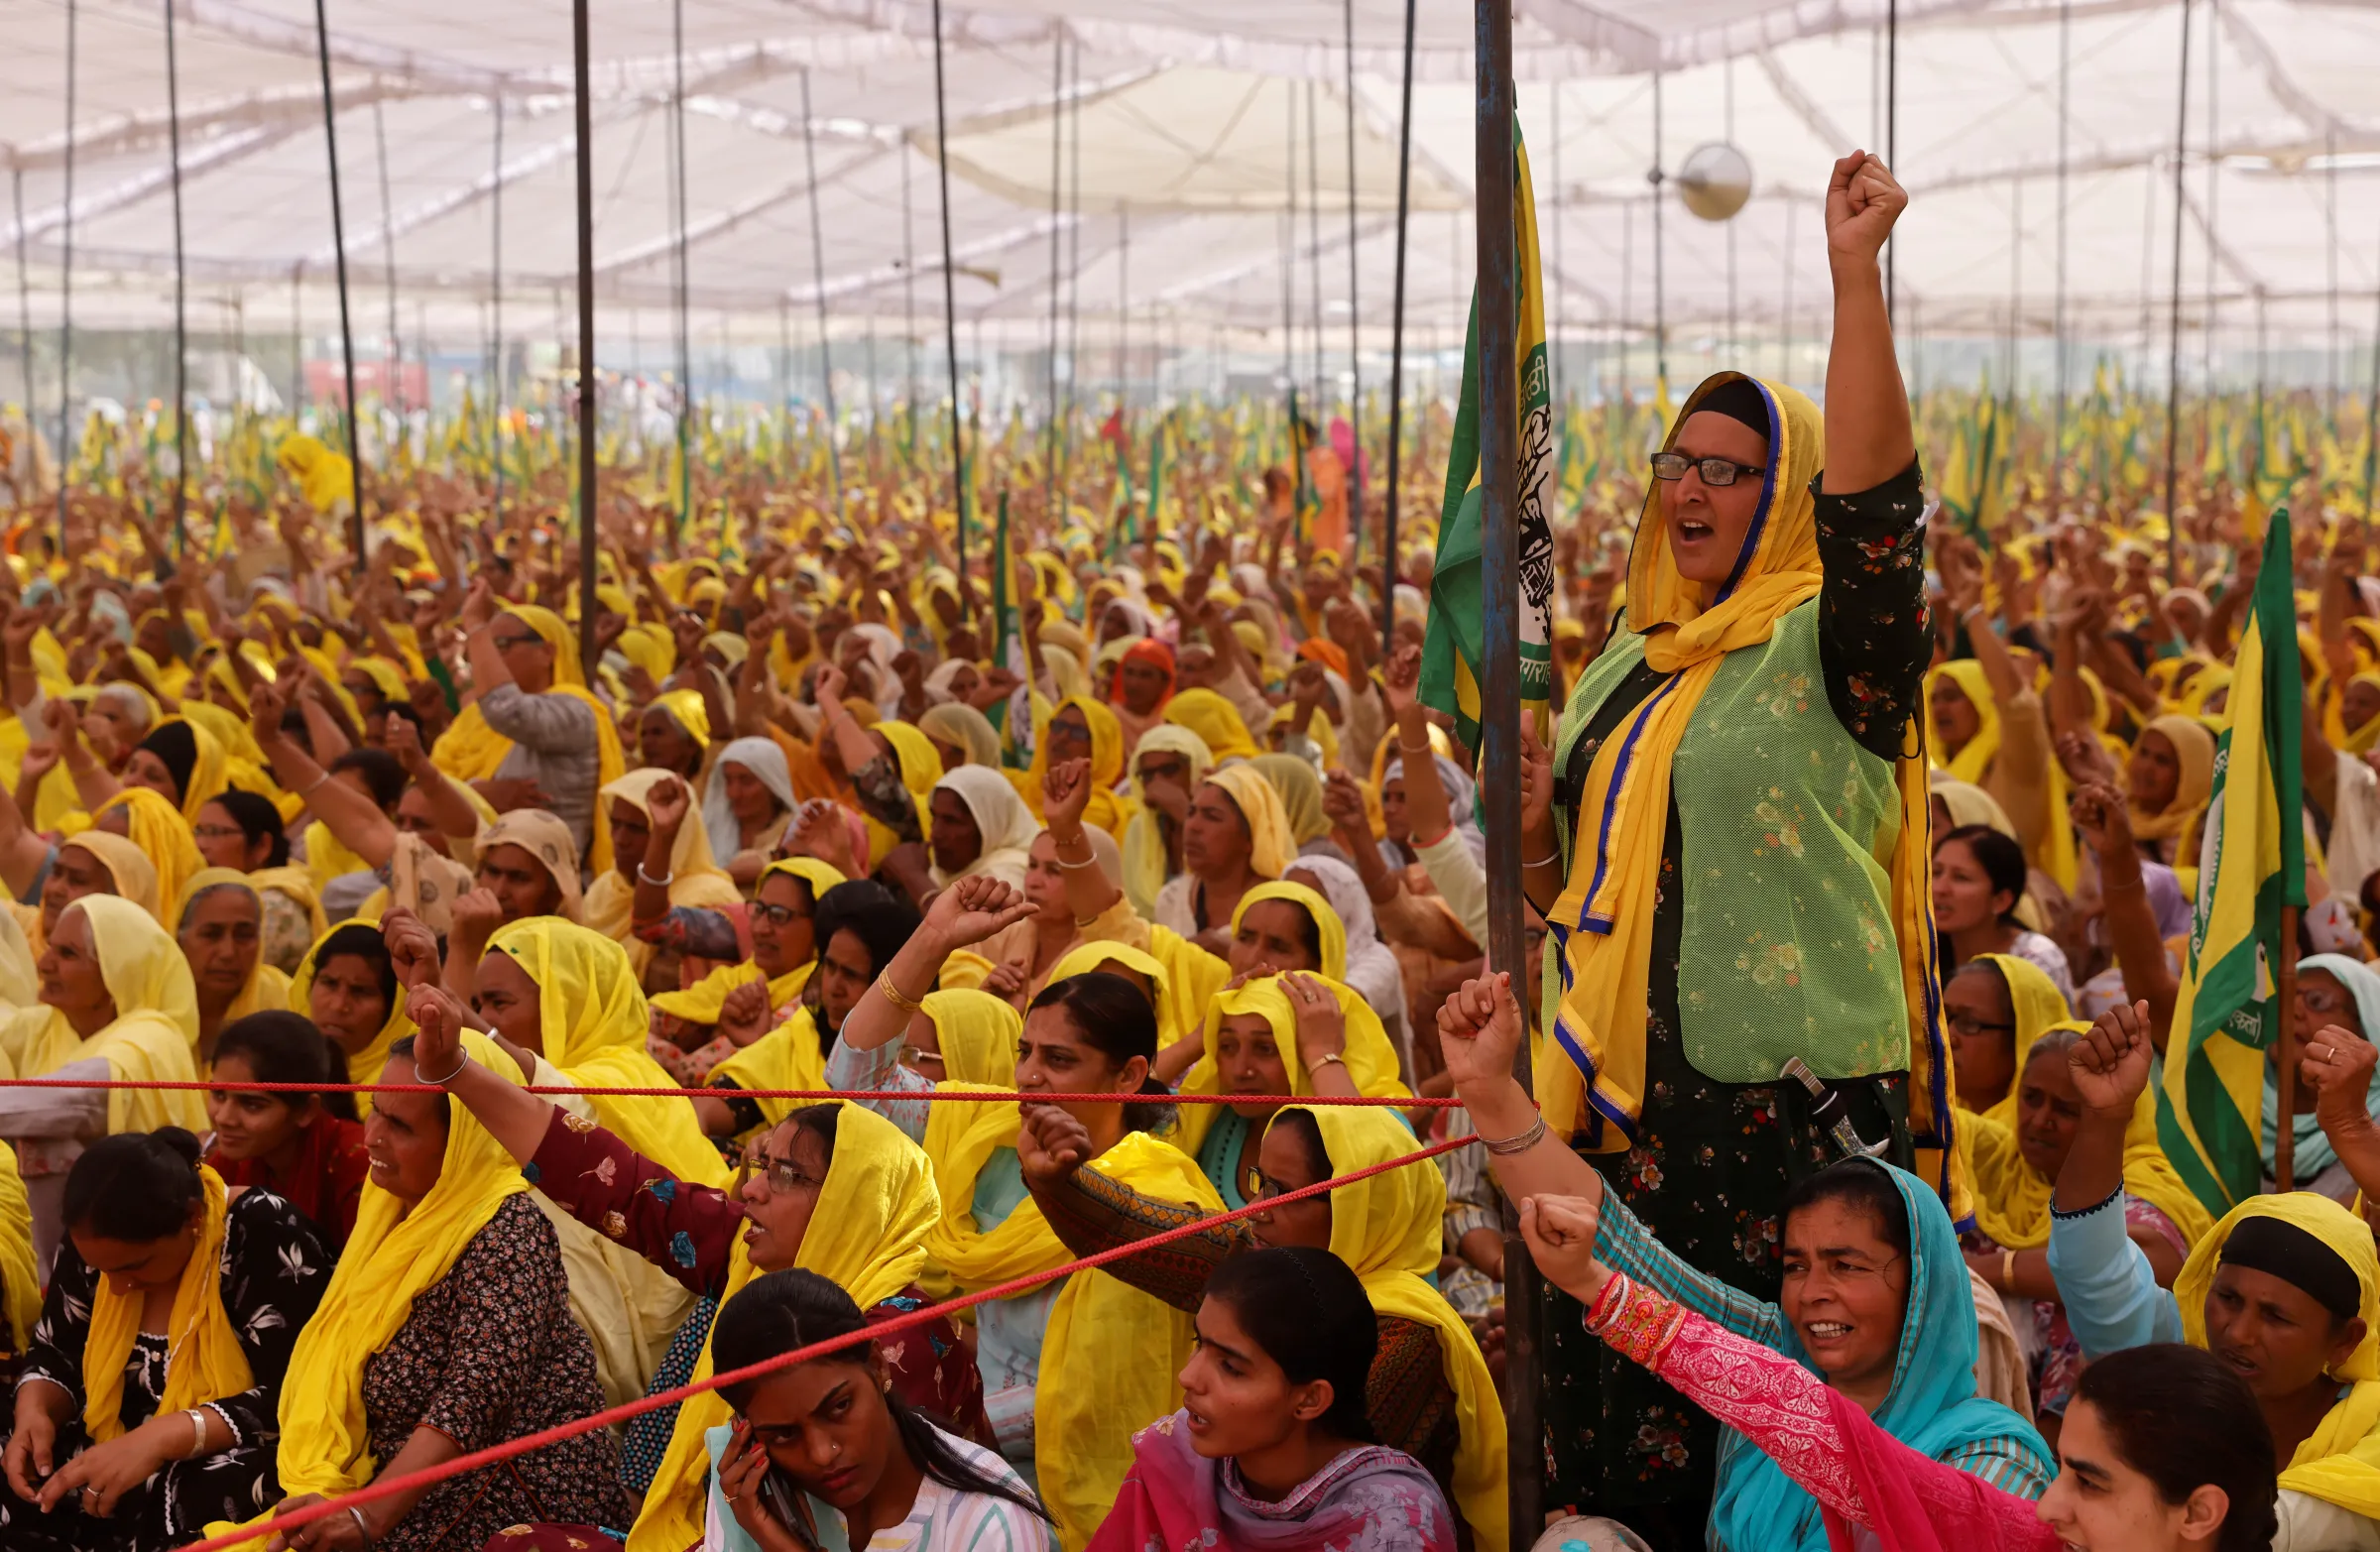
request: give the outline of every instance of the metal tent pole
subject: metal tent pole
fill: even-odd
[[[68,501],[75,454],[72,433],[72,398],[71,394],[73,187],[75,138],[78,11],[76,0],[66,0],[66,61],[65,124],[62,177],[60,367],[60,437],[58,451],[60,484],[57,507],[58,558],[64,559]]]
[[[2067,408],[2069,352],[2067,329],[2068,203],[2070,105],[2070,54],[2071,0],[2060,0],[2059,23],[2056,256],[2053,335],[2055,340],[2055,396],[2052,461],[2054,475],[2063,469]]]
[[[1896,179],[1902,174],[1897,161],[1898,0],[1888,0],[1886,22],[1885,161]],[[1894,247],[1888,236],[1884,256],[1884,273],[1888,321],[1897,322],[1894,254]]]
[[[671,0],[673,81],[669,120],[672,281],[678,394],[675,420],[678,459],[677,518],[681,536],[691,518],[690,417],[693,391],[688,303],[690,285],[687,219],[682,0]]]
[[[2180,61],[2178,72],[2177,132],[2174,151],[2171,290],[2169,307],[2169,385],[2164,481],[2164,508],[2168,533],[2167,557],[2168,587],[2179,585],[2179,521],[2177,503],[2180,335],[2182,295],[2183,207],[2190,61],[2191,0],[2182,0]]]
[[[573,42],[578,337],[577,426],[578,524],[580,546],[580,651],[582,663],[591,671],[597,660],[596,624],[598,479],[597,474],[598,424],[597,414],[593,161],[590,72],[590,0],[573,0]]]
[[[905,413],[908,422],[907,457],[913,465],[915,459],[919,387],[917,371],[919,344],[916,328],[914,287],[915,262],[914,257],[910,172],[911,148],[904,145],[901,160],[902,242],[903,250],[904,332],[907,383]]]
[[[1667,392],[1667,356],[1663,185],[1666,176],[1663,166],[1663,137],[1662,74],[1657,65],[1652,74],[1653,166],[1648,175],[1652,190],[1652,245],[1657,392]]]
[[[2371,385],[2367,399],[2367,443],[2363,482],[2362,516],[2367,537],[2371,527],[2376,460],[2380,460],[2380,315],[2376,315],[2373,348]],[[2380,293],[2376,293],[2376,307],[2380,307]]]
[[[504,507],[503,407],[506,383],[502,304],[503,247],[502,234],[503,163],[502,159],[504,104],[500,92],[491,96],[494,119],[494,171],[491,189],[491,302],[490,424],[489,444],[493,475],[493,521],[500,532]]]
[[[1061,215],[1065,110],[1065,34],[1055,29],[1053,60],[1051,191],[1049,353],[1047,367],[1047,383],[1049,406],[1045,455],[1044,514],[1054,521],[1057,511],[1058,443],[1060,420],[1058,381],[1060,306],[1060,269],[1063,233]]]
[[[367,521],[365,506],[365,457],[360,440],[360,422],[356,391],[347,260],[343,224],[343,208],[335,127],[335,113],[327,41],[326,0],[315,0],[317,52],[323,105],[339,307],[348,450],[351,462],[352,539],[357,564],[364,561]]]
[[[1480,344],[1480,480],[1486,672],[1482,711],[1484,779],[1489,792],[1517,792],[1520,778],[1519,561],[1517,501],[1515,142],[1510,0],[1475,0],[1477,65],[1475,149],[1478,326]],[[1543,1294],[1508,1199],[1505,1212],[1508,1401],[1510,1522],[1516,1540],[1527,1541],[1542,1523],[1541,1364]],[[1487,856],[1489,965],[1517,973],[1525,962],[1518,830],[1507,809],[1489,825]],[[1527,1040],[1515,1055],[1515,1077],[1532,1088]]]
[[[397,413],[401,436],[405,435],[405,419],[408,408],[401,388],[403,356],[395,250],[395,236],[382,104],[377,98],[373,104],[378,181],[382,210],[382,237],[388,315],[388,352],[383,356],[388,378],[384,386],[384,404],[393,405]]]
[[[175,263],[175,360],[176,475],[171,511],[178,557],[186,547],[185,518],[188,477],[186,282],[178,106],[178,57],[173,0],[164,0],[164,8]],[[155,470],[150,471],[154,487]]]
[[[1348,180],[1347,196],[1349,300],[1351,457],[1348,475],[1351,497],[1349,545],[1351,562],[1362,553],[1365,519],[1363,464],[1363,406],[1360,361],[1361,313],[1359,299],[1358,244],[1357,134],[1354,58],[1354,0],[1343,0]]]
[[[1403,69],[1400,101],[1398,194],[1386,457],[1386,478],[1382,558],[1384,590],[1380,603],[1383,664],[1390,655],[1394,621],[1394,598],[1398,572],[1397,529],[1399,516],[1404,325],[1416,0],[1405,0]]]
[[[806,175],[807,179],[817,321],[818,326],[831,493],[839,520],[849,521],[836,440],[840,420],[832,382],[831,347],[828,337],[828,309],[823,263],[823,236],[815,159],[809,69],[805,65],[800,73]]]
[[[16,235],[16,258],[24,402],[27,408],[27,427],[32,430],[35,396],[35,356],[31,319],[27,238],[23,194],[23,169],[19,167],[12,170],[12,187]]]
[[[933,45],[935,67],[937,172],[940,180],[942,265],[945,316],[945,332],[950,398],[950,425],[955,517],[955,560],[962,618],[972,617],[972,601],[967,584],[966,536],[968,513],[968,472],[961,417],[955,319],[955,277],[953,267],[947,150],[947,119],[941,0],[932,0]]]
[[[1314,346],[1314,373],[1311,411],[1319,425],[1326,411],[1324,304],[1322,296],[1319,211],[1318,104],[1315,83],[1309,78],[1304,85],[1306,98],[1308,254]]]

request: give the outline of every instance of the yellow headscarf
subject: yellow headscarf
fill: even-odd
[[[65,839],[60,846],[81,848],[99,862],[115,884],[115,895],[141,907],[162,924],[164,911],[158,872],[150,859],[134,841],[105,831],[85,830]]]
[[[2187,1342],[2202,1349],[2207,1346],[2204,1310],[2223,1247],[2233,1229],[2247,1217],[2272,1217],[2306,1231],[2335,1253],[2357,1277],[2365,1335],[2344,1363],[2327,1373],[2350,1386],[2278,1474],[2280,1491],[2302,1492],[2368,1518],[2380,1516],[2380,1258],[2376,1258],[2372,1232],[2360,1217],[2323,1196],[2302,1191],[2248,1198],[2223,1217],[2198,1245],[2172,1289]]]
[[[1289,1093],[1303,1096],[1316,1092],[1298,1048],[1294,1008],[1278,976],[1257,977],[1211,1000],[1204,1017],[1204,1050],[1179,1084],[1178,1092],[1186,1094],[1222,1093],[1218,1068],[1218,1037],[1224,1017],[1252,1014],[1266,1018],[1289,1079]],[[1340,1002],[1346,1025],[1345,1066],[1359,1093],[1368,1097],[1409,1097],[1400,1077],[1397,1056],[1378,1019],[1358,997],[1335,982],[1325,982]],[[1218,1107],[1204,1104],[1181,1106],[1181,1121],[1171,1139],[1194,1157],[1213,1126]]]
[[[196,1239],[178,1283],[168,1322],[168,1369],[158,1414],[188,1410],[210,1401],[252,1389],[254,1374],[224,1306],[219,1286],[227,1201],[225,1184],[214,1170],[201,1164],[197,1170],[203,1210]],[[126,1366],[141,1326],[144,1295],[117,1291],[112,1278],[100,1277],[93,1295],[83,1357],[85,1430],[93,1443],[103,1443],[125,1432],[120,1415]]]
[[[1329,835],[1332,827],[1323,809],[1323,783],[1314,767],[1303,759],[1281,753],[1257,757],[1251,764],[1274,786],[1281,799],[1293,843],[1298,846]],[[1327,752],[1335,766],[1335,745]],[[1324,725],[1318,716],[1317,726]]]
[[[1548,917],[1577,922],[1591,913],[1612,930],[1569,933],[1558,1025],[1592,1065],[1593,1085],[1573,1059],[1548,1060],[1537,1068],[1537,1096],[1549,1124],[1566,1134],[1582,1126],[1591,1109],[1635,1118],[1645,1095],[1645,1030],[1655,899],[1674,759],[1695,708],[1731,651],[1764,645],[1789,612],[1819,595],[1822,583],[1812,487],[1824,458],[1823,422],[1817,408],[1798,391],[1728,372],[1705,380],[1672,422],[1664,447],[1712,391],[1730,384],[1751,383],[1772,408],[1771,494],[1726,597],[1705,608],[1702,587],[1681,575],[1670,552],[1658,489],[1648,489],[1629,562],[1627,626],[1646,635],[1644,660],[1654,672],[1675,675],[1659,699],[1647,705],[1628,739],[1606,739],[1591,766],[1582,813],[1612,811],[1604,848],[1568,837],[1570,882]],[[1929,860],[1924,843],[1929,809],[1921,730],[1910,754],[1895,763],[1902,820],[1891,854],[1889,904],[1909,1023],[1910,1131],[1923,1138],[1942,1126],[1931,1103],[1937,1072],[1948,1073],[1934,1007],[1936,976]],[[1919,1174],[1940,1181],[1941,1162],[1921,1152]],[[1621,1128],[1607,1129],[1610,1146],[1625,1146]]]
[[[188,880],[206,866],[197,848],[189,820],[165,797],[151,788],[126,786],[93,810],[93,821],[119,807],[127,812],[131,841],[150,862],[155,871],[160,901],[178,900]]]
[[[222,1021],[226,1024],[251,1013],[288,1010],[292,980],[264,960],[261,950],[243,987],[226,1009]],[[257,903],[261,930],[263,904],[257,888],[250,876],[228,868],[203,868],[186,880],[175,900],[172,929],[177,938],[197,896],[219,887],[244,890]]]
[[[896,720],[882,720],[872,723],[869,730],[884,735],[892,747],[892,758],[900,783],[912,799],[920,832],[930,828],[930,800],[932,789],[943,774],[940,757],[927,737],[913,725]],[[895,833],[872,816],[865,816],[865,828],[870,841],[868,863],[871,870],[880,865],[896,843]]]
[[[111,1078],[120,1081],[167,1082],[197,1081],[194,1054],[198,1021],[193,980],[178,946],[147,909],[117,896],[94,895],[72,902],[66,909],[80,912],[88,924],[95,956],[116,1011],[114,1020],[87,1038],[78,1035],[60,1011],[40,1005],[17,1011],[0,1027],[0,1065],[16,1076],[41,1078],[71,1061],[96,1058],[107,1061]],[[194,1090],[119,1089],[107,1091],[108,1132],[149,1131],[175,1125],[199,1134],[206,1131],[204,1108]]]
[[[408,988],[399,980],[383,1025],[365,1050],[346,1056],[347,1082],[363,1085],[374,1082],[387,1063],[389,1046],[416,1032],[416,1026],[405,1012]],[[326,947],[340,929],[335,927],[318,938],[308,950],[291,982],[290,1008],[310,1017],[310,992]],[[356,1094],[358,1114],[369,1112],[372,1095]]]
[[[933,1021],[944,1064],[945,1081],[1007,1089],[1013,1087],[1017,1047],[1022,1028],[1022,1015],[1002,999],[974,989],[929,992],[920,1002],[926,1016]]]
[[[2130,829],[2136,839],[2176,838],[2179,844],[2203,813],[2210,796],[2216,740],[2203,723],[2193,717],[2171,714],[2152,719],[2141,732],[2158,732],[2170,742],[2177,756],[2178,778],[2175,795],[2160,812],[2150,814],[2128,804]],[[2186,865],[2196,861],[2195,854],[2187,859],[2177,851],[2174,861]]]
[[[1206,779],[1215,760],[1201,737],[1189,728],[1163,722],[1143,733],[1135,746],[1130,769],[1131,791],[1136,807],[1121,838],[1124,875],[1123,887],[1135,911],[1145,916],[1152,913],[1156,895],[1168,879],[1169,856],[1157,814],[1149,808],[1138,766],[1142,755],[1171,754],[1183,759],[1189,791]]]
[[[697,799],[690,794],[689,806],[672,847],[667,894],[671,906],[724,908],[742,904],[743,898],[732,878],[716,865]],[[588,884],[580,904],[584,923],[623,946],[637,975],[642,978],[654,957],[654,946],[637,937],[633,929],[635,885],[614,866]],[[654,768],[638,768],[599,789],[594,825],[608,830],[611,803],[624,801],[651,823],[650,794],[660,781],[680,779],[671,773]]]
[[[1429,1279],[1439,1266],[1446,1194],[1444,1175],[1426,1160],[1332,1189],[1330,1252],[1358,1275],[1377,1316],[1406,1319],[1434,1331],[1445,1378],[1454,1396],[1460,1434],[1452,1481],[1457,1509],[1471,1527],[1475,1548],[1502,1548],[1507,1532],[1506,1434],[1503,1413],[1476,1338]],[[1333,1177],[1388,1162],[1413,1152],[1415,1135],[1396,1119],[1379,1111],[1340,1107],[1292,1107],[1311,1117],[1320,1131]]]
[[[1278,879],[1296,857],[1296,847],[1277,791],[1250,763],[1219,767],[1207,775],[1207,781],[1222,787],[1234,800],[1251,836],[1250,870],[1267,879]]]
[[[540,1055],[572,1084],[589,1087],[672,1088],[676,1084],[645,1049],[650,1020],[646,999],[622,946],[597,931],[552,917],[534,917],[511,923],[492,935],[488,950],[507,954],[539,989]],[[724,1185],[729,1175],[716,1149],[705,1140],[686,1103],[588,1095],[600,1123],[682,1179],[708,1185]]]
[[[1978,1115],[1963,1116],[1956,1134],[1958,1149],[1967,1166],[1977,1227],[2005,1250],[2037,1249],[2048,1244],[2054,1182],[2023,1159],[2018,1134],[2022,1077],[2036,1042],[2049,1032],[2069,1029],[2086,1033],[2088,1025],[2068,1018],[2065,1001],[2044,972],[2026,960],[2006,955],[1982,955],[2005,979],[2012,1007],[2014,1063],[2009,1093]],[[2195,1246],[2205,1234],[2211,1221],[2166,1157],[2156,1137],[2154,1093],[2144,1094],[2126,1134],[2122,1164],[2126,1191],[2158,1208],[2172,1221],[2187,1246]]]
[[[1202,740],[1215,763],[1233,759],[1253,759],[1264,752],[1254,743],[1238,709],[1220,693],[1206,688],[1189,688],[1176,693],[1166,704],[1163,715],[1165,722],[1188,729]]]
[[[1035,1394],[1035,1460],[1042,1500],[1057,1521],[1063,1546],[1079,1550],[1112,1506],[1131,1457],[1130,1434],[1180,1404],[1176,1375],[1192,1351],[1191,1317],[1098,1270],[1070,1275],[1045,1328]],[[925,1243],[928,1255],[960,1291],[974,1291],[1073,1259],[1029,1196],[990,1233],[979,1229],[972,1207],[978,1179],[997,1151],[1013,1148],[1021,1123],[1015,1102],[992,1099],[977,1103],[943,1102],[930,1106],[924,1149],[933,1160],[942,1209]],[[1223,1203],[1189,1154],[1144,1133],[1133,1132],[1085,1166],[1143,1195],[1216,1213]],[[966,1085],[945,1083],[943,1091],[965,1091]]]
[[[36,1261],[29,1200],[13,1147],[0,1140],[0,1315],[4,1315],[11,1352],[24,1355],[41,1312],[43,1285]],[[0,1071],[5,1071],[5,1061],[0,1059]]]
[[[1203,1015],[1206,998],[1185,1007],[1173,988],[1173,975],[1166,965],[1153,955],[1120,942],[1093,939],[1070,948],[1051,968],[1043,986],[1119,966],[1148,978],[1152,985],[1152,998],[1159,1028],[1159,1050],[1181,1038],[1184,1031],[1196,1027]]]
[[[1091,790],[1083,814],[1083,823],[1105,830],[1120,840],[1134,808],[1131,798],[1119,796],[1114,787],[1124,778],[1124,739],[1122,724],[1107,703],[1085,693],[1066,696],[1051,710],[1050,721],[1069,707],[1078,709],[1085,719],[1091,746],[1089,777]],[[1045,730],[1036,742],[1034,758],[1023,782],[1023,793],[1036,818],[1043,818],[1043,790],[1049,759],[1049,741]]]
[[[281,1396],[282,1435],[278,1467],[284,1493],[334,1496],[368,1485],[380,1468],[369,1440],[363,1394],[364,1371],[371,1357],[387,1347],[410,1317],[416,1298],[444,1277],[507,1200],[530,1189],[511,1155],[463,1105],[449,1108],[448,1133],[438,1180],[412,1209],[368,1178],[363,1187],[356,1222],[322,1301],[297,1342]],[[471,1059],[518,1083],[527,1079],[487,1036],[465,1030],[461,1043]],[[253,1524],[269,1529],[270,1515]],[[210,1535],[230,1527],[209,1525]]]
[[[864,1311],[899,1294],[924,1274],[927,1234],[942,1212],[928,1156],[893,1125],[857,1104],[837,1102],[836,1134],[831,1161],[793,1265],[836,1281]],[[702,1538],[708,1456],[704,1432],[731,1420],[732,1410],[717,1391],[691,1396],[680,1406],[664,1456],[628,1539],[629,1552],[680,1552]],[[733,1244],[729,1275],[719,1298],[723,1306],[756,1274],[741,1234]],[[698,1382],[714,1373],[708,1337],[691,1377]]]
[[[1314,921],[1320,946],[1320,972],[1324,978],[1334,982],[1343,981],[1346,973],[1347,943],[1345,923],[1323,895],[1303,885],[1278,880],[1250,889],[1243,895],[1232,918],[1232,933],[1236,937],[1248,910],[1252,904],[1275,900],[1290,903],[1301,909]]]
[[[1946,762],[1938,751],[1928,756],[1935,769],[1947,770],[1955,779],[1982,786],[2002,742],[2001,714],[1987,675],[1976,659],[1960,657],[1936,666],[1927,673],[1927,718],[1930,739],[1934,687],[1945,679],[1956,684],[1977,711],[1978,731],[1957,755]],[[2038,848],[2027,847],[2031,859],[2071,894],[2077,883],[2079,862],[2074,831],[2066,817],[2070,784],[2061,762],[2053,757],[2048,764],[2046,808],[2050,818],[2049,831]]]

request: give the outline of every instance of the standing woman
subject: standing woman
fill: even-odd
[[[1658,455],[1631,558],[1625,621],[1573,693],[1551,763],[1563,800],[1524,810],[1524,881],[1566,959],[1536,1084],[1544,1128],[1579,1151],[1615,1153],[1612,1188],[1680,1257],[1765,1300],[1779,1291],[1779,1220],[1794,1177],[1825,1162],[1833,1148],[1779,1073],[1791,1056],[1838,1084],[1851,1126],[1941,1181],[1949,1073],[1931,1004],[1923,736],[1913,725],[1932,641],[1923,592],[1923,488],[1876,257],[1907,197],[1878,160],[1857,152],[1836,163],[1826,208],[1836,309],[1825,418],[1797,391],[1730,372],[1709,379],[1690,397]],[[1588,1498],[1672,1545],[1701,1541],[1717,1456],[1717,1425],[1585,1337],[1576,1308],[1561,1299],[1547,1322],[1549,1502]],[[1542,1134],[1534,1118],[1475,1112],[1481,1134],[1498,1144]]]

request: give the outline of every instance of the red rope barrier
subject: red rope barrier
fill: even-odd
[[[1025,1098],[1037,1103],[1109,1103],[1376,1107],[1448,1109],[1461,1105],[1460,1098],[1294,1095],[1290,1096],[1180,1094],[1120,1095],[1116,1093],[1034,1092],[1006,1090],[938,1091],[857,1091],[720,1088],[622,1088],[523,1085],[526,1092],[548,1096],[985,1102]],[[50,1078],[0,1078],[0,1088],[119,1089],[256,1093],[447,1093],[442,1087],[419,1083],[337,1084],[252,1081],[232,1085],[190,1080],[84,1080]]]
[[[1155,1247],[1430,1158],[1480,1140],[1475,1134],[1433,1143],[1405,1155],[1169,1229],[1139,1240],[895,1317],[858,1332],[808,1345],[746,1367],[618,1405],[398,1477],[384,1478],[348,1493],[295,1510],[260,1527],[217,1536],[184,1548],[182,1552],[217,1552],[286,1531],[416,1487],[427,1487],[684,1400],[697,1394],[758,1377],[841,1349],[926,1323],[947,1314],[1004,1297],[1077,1271],[1096,1268]]]

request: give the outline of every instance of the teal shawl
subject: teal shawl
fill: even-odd
[[[2367,1040],[2380,1039],[2380,975],[2356,960],[2335,953],[2305,957],[2298,961],[2298,972],[2321,971],[2338,981],[2353,999],[2356,1025]],[[2298,1087],[2294,1118],[2293,1181],[2301,1188],[2335,1161],[2335,1152],[2314,1114],[2314,1096],[2302,1081]],[[2277,1126],[2279,1099],[2277,1072],[2269,1059],[2265,1064],[2262,1122],[2262,1164],[2267,1179],[2277,1177]],[[2380,1115],[2380,1069],[2375,1069],[2366,1109]],[[2282,1010],[2284,1016],[2292,1016],[2292,1010]]]
[[[1887,1432],[1928,1457],[1939,1459],[1979,1440],[2003,1439],[2033,1453],[2035,1466],[2045,1484],[2057,1472],[2053,1456],[2032,1426],[2005,1405],[1975,1395],[1973,1371],[1978,1349],[1972,1289],[1955,1229],[1936,1193],[1916,1176],[1878,1161],[1860,1159],[1855,1166],[1885,1170],[1898,1191],[1909,1219],[1912,1274],[1892,1388],[1874,1418]],[[1727,1429],[1722,1439],[1709,1544],[1733,1551],[1827,1552],[1828,1536],[1819,1502],[1744,1435]],[[1779,1350],[1816,1372],[1790,1322]]]

